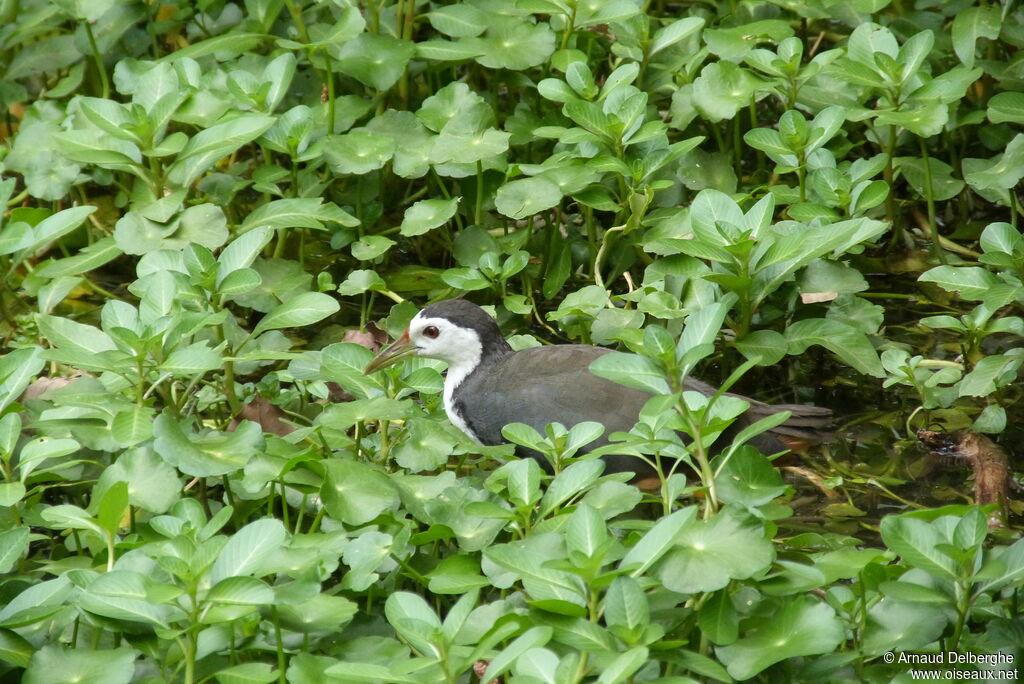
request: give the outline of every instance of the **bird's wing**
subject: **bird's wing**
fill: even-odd
[[[643,406],[652,395],[597,376],[589,371],[589,363],[611,350],[585,345],[559,345],[522,350],[504,358],[493,369],[465,379],[472,400],[461,401],[461,413],[475,433],[484,443],[502,443],[501,428],[512,422],[525,423],[542,433],[547,423],[558,422],[568,427],[584,421],[597,421],[605,426],[604,436],[589,446],[595,448],[607,443],[607,436],[616,431],[627,431],[633,427]],[[756,438],[751,442],[766,454],[787,449],[788,437],[820,442],[831,420],[831,410],[803,405],[770,405],[743,396],[752,405],[747,413],[723,434],[718,443],[725,445],[744,427],[767,415],[789,409],[793,414],[787,422]],[[699,380],[686,378],[685,387],[709,396],[716,392],[714,387]]]
[[[610,350],[582,345],[559,345],[522,350],[506,357],[490,372],[465,379],[472,396],[472,401],[463,400],[462,408],[464,416],[475,432],[483,438],[500,440],[501,427],[512,422],[524,422],[542,433],[547,423],[558,422],[570,427],[583,421],[596,421],[605,425],[605,437],[612,432],[628,430],[635,424],[641,408],[652,395],[617,384],[589,372],[589,363]],[[590,446],[605,443],[604,438]]]

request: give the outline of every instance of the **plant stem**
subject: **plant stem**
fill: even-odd
[[[302,43],[310,43],[308,32],[303,18],[301,9],[295,4],[295,0],[285,0],[285,4],[298,33]]]
[[[108,100],[110,93],[110,86],[109,79],[104,66],[102,56],[99,51],[94,35],[90,21],[84,20],[85,29],[101,84],[101,97]]]
[[[928,216],[928,224],[931,241],[931,251],[934,257],[942,264],[946,264],[945,252],[940,248],[940,238],[937,227],[933,185],[933,181],[927,147],[924,138],[918,137],[920,146],[925,178],[925,193]],[[890,189],[890,197],[892,193]]]
[[[279,615],[276,606],[272,605],[271,612],[273,620],[279,676],[278,680],[280,684],[286,684],[287,680],[286,677],[287,663],[284,651]]]
[[[482,222],[483,187],[483,176],[482,161],[477,159],[476,166],[476,192],[474,218],[474,225],[480,226]]]

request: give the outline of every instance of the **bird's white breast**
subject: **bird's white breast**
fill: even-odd
[[[454,392],[469,373],[466,371],[456,373],[457,368],[450,368],[445,380],[443,394],[443,402],[446,413],[451,423],[459,429],[471,439],[478,444],[483,444],[472,431],[455,405]]]

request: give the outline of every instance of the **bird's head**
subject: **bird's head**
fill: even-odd
[[[440,301],[423,309],[411,321],[405,332],[391,345],[379,353],[367,366],[363,373],[368,374],[411,356],[417,356],[445,361],[451,368],[462,368],[469,370],[477,366],[486,354],[503,353],[509,349],[495,321],[479,306],[462,299]]]

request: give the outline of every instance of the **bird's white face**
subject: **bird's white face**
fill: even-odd
[[[449,376],[454,372],[469,372],[481,361],[482,345],[479,335],[475,330],[458,326],[446,318],[434,317],[423,317],[421,312],[412,319],[407,332],[410,342],[418,356],[445,361],[449,366]]]

